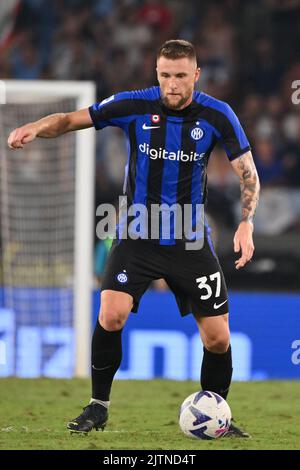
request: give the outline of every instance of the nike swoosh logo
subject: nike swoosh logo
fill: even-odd
[[[218,309],[219,308],[227,302],[227,300],[225,300],[225,301],[218,305],[215,303],[214,305],[214,309]]]
[[[147,130],[152,129],[160,128],[160,126],[148,126],[144,123],[142,127],[143,130]]]
[[[101,368],[96,368],[93,364],[92,367],[93,369],[98,371],[105,370],[111,367],[111,365],[109,365],[105,367]]]

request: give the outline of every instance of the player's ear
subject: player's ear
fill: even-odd
[[[199,67],[197,67],[195,74],[195,83],[199,80],[201,73],[201,68]]]
[[[159,81],[159,76],[158,69],[156,66],[156,73],[157,81]]]

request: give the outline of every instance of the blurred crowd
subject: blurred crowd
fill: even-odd
[[[261,205],[257,215],[257,231],[263,234],[275,234],[300,228],[300,103],[300,92],[293,88],[293,83],[300,80],[300,58],[298,48],[300,41],[300,0],[224,0],[220,1],[174,0],[23,0],[20,4],[13,35],[0,50],[0,78],[68,80],[94,80],[97,85],[97,99],[101,100],[115,92],[151,86],[156,83],[155,70],[156,51],[162,42],[171,38],[184,38],[195,43],[202,75],[197,88],[218,98],[229,102],[238,115],[250,140],[262,187]],[[126,155],[125,143],[119,130],[108,129],[98,134],[96,179],[97,183],[96,203],[112,201],[121,193]],[[239,184],[222,150],[217,148],[209,162],[209,213],[225,226],[234,227],[239,217]]]

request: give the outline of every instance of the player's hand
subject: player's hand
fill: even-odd
[[[253,254],[254,250],[253,235],[253,226],[252,222],[243,221],[240,224],[235,234],[234,239],[234,252],[236,253],[241,252],[241,255],[239,259],[235,261],[236,269],[239,269],[245,266],[247,262],[251,261]]]
[[[19,149],[24,147],[24,145],[32,141],[36,138],[37,134],[37,132],[36,127],[32,124],[28,124],[23,126],[12,131],[9,136],[7,143],[10,148],[14,150]]]

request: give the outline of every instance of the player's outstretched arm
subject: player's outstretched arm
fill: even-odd
[[[37,137],[48,138],[53,138],[61,135],[67,132],[78,130],[90,127],[93,125],[88,108],[68,113],[60,113],[49,115],[39,120],[22,126],[12,131],[9,136],[7,143],[10,148],[15,150],[24,147],[24,145],[32,141]]]
[[[254,250],[253,235],[253,222],[255,213],[259,198],[259,193],[260,187],[258,174],[253,159],[252,154],[250,151],[231,162],[235,172],[240,178],[242,213],[242,220],[234,236],[234,251],[237,252],[241,251],[241,257],[235,262],[237,270],[242,267],[252,258]]]

